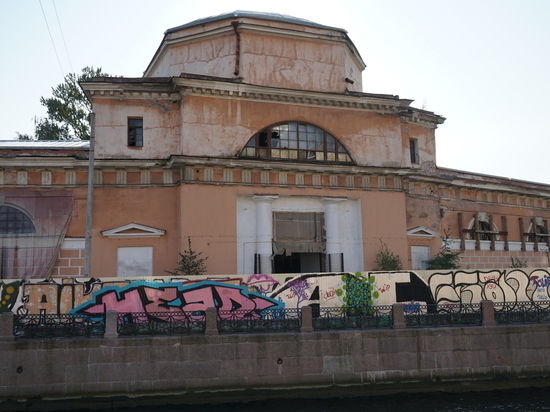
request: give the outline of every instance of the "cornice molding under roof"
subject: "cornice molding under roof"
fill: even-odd
[[[236,79],[218,80],[213,80],[204,76],[204,78],[195,78],[173,77],[171,83],[163,88],[157,87],[153,90],[147,83],[147,78],[143,82],[144,86],[140,87],[138,82],[126,83],[121,79],[115,83],[99,82],[91,82],[83,84],[84,90],[93,98],[138,99],[164,100],[179,101],[182,96],[197,95],[219,98],[263,101],[284,104],[334,108],[348,110],[368,111],[399,116],[403,122],[412,123],[435,128],[444,122],[445,118],[430,112],[409,107],[413,100],[401,99],[396,95],[341,94],[278,88],[240,83],[235,83]]]

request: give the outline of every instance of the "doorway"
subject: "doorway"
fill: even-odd
[[[273,273],[308,273],[323,272],[325,255],[322,253],[293,253],[289,255],[279,254],[274,256],[273,265]]]

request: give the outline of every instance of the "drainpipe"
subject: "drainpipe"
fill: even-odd
[[[93,200],[94,167],[95,143],[95,113],[91,113],[90,120],[91,131],[90,135],[89,154],[88,176],[87,189],[87,198],[86,221],[85,248],[84,273],[84,277],[91,277],[91,260],[92,238],[92,222]]]

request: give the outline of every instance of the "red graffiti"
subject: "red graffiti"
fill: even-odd
[[[386,292],[390,290],[390,285],[386,284],[384,284],[384,286],[380,288],[379,289],[380,293],[382,293]]]
[[[323,296],[325,300],[330,300],[335,298],[336,296],[336,291],[334,287],[330,287],[328,291],[325,292]]]

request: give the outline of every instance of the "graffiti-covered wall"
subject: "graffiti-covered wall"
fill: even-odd
[[[110,310],[121,312],[203,311],[209,307],[215,307],[219,310],[260,313],[263,309],[298,308],[303,306],[324,307],[342,307],[388,305],[398,302],[409,303],[476,303],[487,298],[496,302],[536,301],[550,303],[549,289],[550,283],[550,272],[546,269],[509,269],[485,271],[430,271],[330,273],[287,275],[262,275],[232,276],[212,278],[197,277],[179,278],[168,277],[148,278],[61,279],[40,281],[28,280],[0,281],[0,312],[11,311],[18,314],[59,314],[72,313],[95,314]]]

